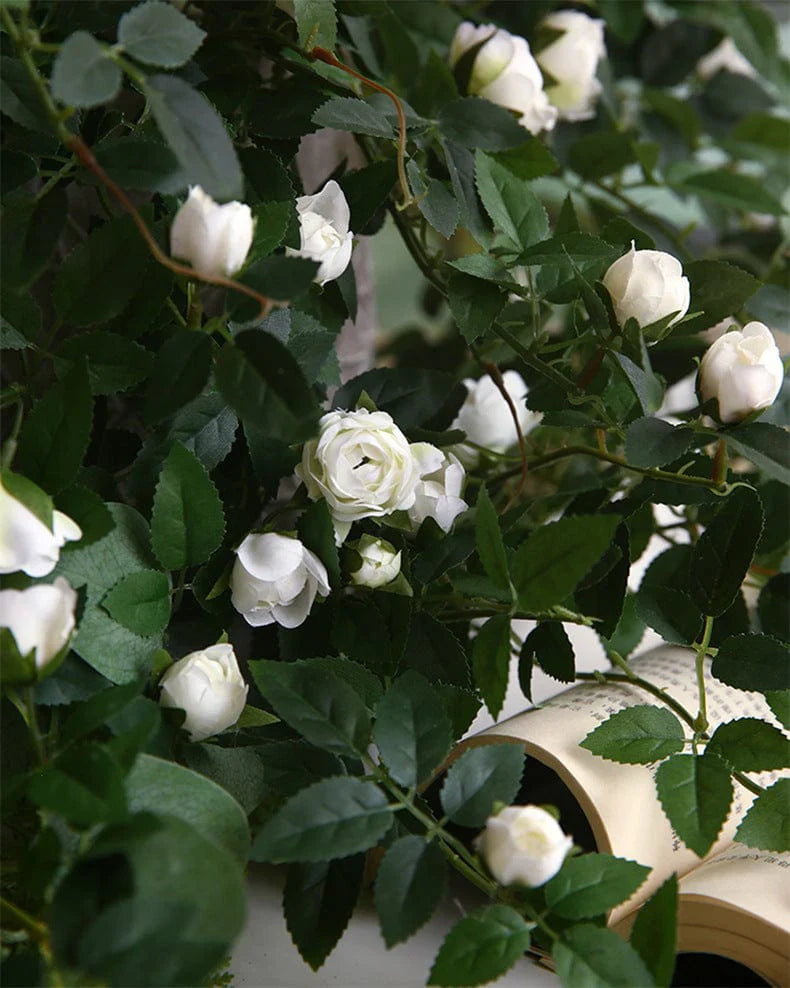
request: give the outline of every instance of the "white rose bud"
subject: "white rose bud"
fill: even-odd
[[[757,71],[738,49],[731,38],[727,37],[720,42],[717,46],[699,60],[696,67],[698,74],[703,80],[707,80],[722,70],[738,75],[742,75],[751,78],[757,78]]]
[[[357,543],[348,547],[355,549],[361,559],[361,567],[351,574],[351,580],[356,585],[376,589],[390,583],[399,575],[401,568],[401,553],[388,541],[365,534]]]
[[[36,515],[6,489],[0,480],[0,573],[4,574],[21,571],[34,578],[45,576],[53,570],[59,559],[60,548],[68,541],[76,541],[82,537],[82,530],[70,517],[57,510],[53,512],[53,530],[49,529]]]
[[[244,708],[249,687],[241,674],[232,644],[223,643],[190,653],[169,667],[160,681],[160,704],[165,707],[182,709],[187,714],[183,726],[189,733],[191,741],[196,742],[217,734],[236,723]]]
[[[714,398],[718,400],[720,420],[724,423],[738,422],[755,412],[769,407],[780,392],[784,377],[783,361],[771,331],[762,322],[752,321],[740,331],[727,332],[716,340],[703,355],[699,370],[699,387],[703,402]]]
[[[457,456],[450,452],[437,451],[441,456],[441,461],[436,469],[422,476],[416,487],[415,503],[409,510],[409,517],[413,527],[418,528],[426,518],[432,517],[444,532],[449,532],[456,517],[468,508],[467,503],[462,499],[461,494],[465,478],[465,470]]]
[[[562,10],[551,14],[542,21],[542,25],[564,33],[540,52],[536,57],[539,64],[556,82],[547,84],[546,91],[549,101],[559,110],[559,118],[570,121],[579,121],[592,118],[595,114],[595,104],[602,88],[596,76],[598,61],[606,56],[604,37],[604,22],[590,17],[580,11]]]
[[[604,274],[603,283],[611,297],[616,317],[622,328],[630,317],[635,319],[643,329],[676,311],[676,316],[669,322],[670,326],[678,322],[688,311],[690,300],[690,287],[679,260],[666,252],[651,250],[636,250],[633,241],[630,251],[614,262]]]
[[[425,461],[422,455],[425,444],[410,444],[388,412],[359,409],[355,411],[333,411],[321,417],[319,437],[305,443],[301,465],[295,471],[306,485],[310,499],[325,498],[331,513],[339,542],[344,540],[353,522],[366,517],[380,517],[411,508],[415,500],[415,489],[421,475],[439,465],[430,454]]]
[[[518,884],[530,887],[541,886],[557,873],[573,843],[572,838],[565,835],[553,816],[538,806],[508,806],[494,816],[488,818],[485,829],[476,840],[476,847],[496,880],[502,886]]]
[[[533,134],[552,129],[557,119],[557,109],[551,105],[543,87],[543,77],[526,40],[490,24],[477,27],[470,22],[464,22],[458,26],[450,48],[449,59],[453,68],[467,51],[485,41],[475,57],[468,85],[468,92],[518,113],[520,123]]]
[[[236,273],[243,265],[252,242],[254,225],[250,207],[236,200],[220,205],[199,186],[192,186],[186,201],[177,212],[171,228],[171,254],[177,258],[189,261],[198,274],[209,277],[230,276]]]
[[[53,583],[34,585],[22,590],[8,589],[0,591],[0,627],[7,628],[13,636],[21,656],[27,656],[33,649],[36,668],[40,672],[48,667],[55,659],[63,654],[75,627],[75,609],[77,602],[77,594],[64,577],[57,577]]]
[[[450,428],[463,430],[471,442],[495,452],[503,453],[518,442],[511,410],[494,381],[487,375],[478,380],[468,379],[463,381],[469,393]],[[517,371],[507,370],[502,376],[504,386],[514,405],[522,434],[526,434],[540,422],[542,415],[527,409],[524,401],[528,389],[521,375]],[[479,461],[478,451],[465,444],[456,450],[464,463],[472,467]]]
[[[321,285],[341,276],[350,262],[353,243],[353,233],[349,230],[350,210],[344,194],[337,182],[330,179],[318,193],[297,198],[296,204],[300,228],[300,246],[298,250],[288,248],[286,252],[289,256],[302,257],[320,263],[315,279]]]
[[[295,628],[304,622],[311,609],[317,594],[325,598],[330,592],[327,572],[321,560],[297,539],[277,533],[249,534],[236,551],[237,557],[230,577],[231,597],[233,605],[251,626],[257,627],[275,623],[287,628]]]

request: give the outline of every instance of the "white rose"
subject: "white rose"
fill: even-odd
[[[467,88],[470,95],[476,95],[518,113],[520,123],[533,134],[552,129],[557,119],[557,109],[551,105],[543,87],[543,77],[525,39],[489,24],[476,27],[470,22],[464,22],[458,26],[450,48],[449,59],[453,68],[466,51],[484,42],[475,56]]]
[[[315,279],[321,285],[341,276],[350,262],[353,243],[353,233],[349,230],[350,210],[343,192],[337,182],[330,179],[318,193],[297,198],[296,204],[300,228],[300,246],[298,250],[289,248],[285,251],[289,256],[302,257],[320,263]]]
[[[538,806],[508,806],[494,816],[488,818],[485,829],[477,838],[475,845],[499,885],[507,886],[515,883],[531,887],[541,886],[557,873],[573,843],[572,838],[565,835],[553,816]]]
[[[174,257],[189,261],[196,272],[207,277],[232,276],[242,267],[252,242],[254,225],[250,207],[235,200],[221,205],[217,203],[199,186],[190,187],[188,199],[178,210],[171,228],[171,252]]]
[[[598,61],[606,56],[604,37],[604,22],[590,17],[580,11],[562,10],[551,14],[541,22],[545,27],[565,32],[540,52],[536,57],[539,64],[556,82],[547,84],[546,91],[549,101],[559,110],[559,118],[570,121],[579,121],[592,118],[595,114],[595,104],[602,88],[596,76]]]
[[[53,584],[37,584],[22,590],[8,589],[0,591],[0,627],[9,629],[14,638],[20,655],[24,657],[34,650],[34,659],[37,670],[43,670],[64,652],[75,626],[75,609],[77,601],[77,594],[64,577],[57,577]]]
[[[297,539],[277,533],[249,534],[236,551],[237,558],[232,571],[230,581],[232,603],[250,625],[257,627],[275,623],[287,628],[295,628],[303,623],[311,609],[317,593],[324,598],[330,591],[327,572],[321,560]]]
[[[418,528],[427,517],[432,517],[444,532],[449,532],[456,517],[468,508],[467,503],[462,499],[461,494],[465,477],[465,470],[458,458],[452,452],[444,453],[440,451],[442,459],[438,468],[422,477],[416,487],[415,503],[409,510],[409,517],[414,529]]]
[[[415,500],[415,489],[421,475],[437,468],[438,461],[426,444],[410,444],[388,412],[359,409],[355,411],[332,411],[320,419],[318,438],[305,443],[301,465],[295,471],[304,482],[312,500],[325,498],[333,518],[338,540],[343,541],[354,521],[367,517],[380,517],[411,508]]]
[[[53,512],[53,530],[49,529],[36,515],[6,489],[0,480],[0,573],[4,574],[21,571],[32,577],[41,577],[50,573],[58,562],[60,549],[68,541],[80,540],[83,531],[70,517],[57,510]]]
[[[174,663],[165,673],[160,682],[160,704],[165,707],[182,709],[187,714],[183,726],[189,732],[191,741],[197,742],[220,732],[236,723],[244,708],[249,687],[242,677],[233,648],[230,644],[224,643],[193,652]]]
[[[735,422],[771,405],[781,390],[784,377],[783,361],[771,331],[762,322],[752,321],[740,331],[727,332],[716,340],[703,355],[699,370],[699,388],[703,401],[718,398],[719,416],[723,423]]]
[[[678,313],[668,325],[676,324],[688,311],[690,300],[690,287],[679,260],[666,252],[651,250],[636,250],[633,241],[630,251],[614,262],[604,274],[603,283],[611,297],[616,317],[621,327],[632,317],[643,328],[673,313]]]
[[[471,442],[495,452],[503,453],[518,442],[513,417],[507,402],[490,376],[486,375],[477,381],[470,379],[463,381],[469,393],[450,428],[463,430]],[[502,374],[504,386],[515,407],[521,432],[525,435],[540,422],[542,415],[527,409],[524,401],[528,389],[521,375],[517,371],[509,370]],[[456,450],[463,462],[469,466],[474,466],[479,460],[478,451],[465,444]]]
[[[388,541],[365,534],[356,544],[349,547],[355,549],[361,559],[361,566],[351,574],[351,579],[354,584],[374,589],[390,583],[399,575],[401,568],[401,553]]]
[[[741,75],[751,78],[757,78],[757,72],[751,64],[740,52],[731,38],[727,37],[720,42],[717,46],[699,60],[696,67],[697,72],[702,79],[706,80],[717,74],[720,70],[725,70],[733,74]]]

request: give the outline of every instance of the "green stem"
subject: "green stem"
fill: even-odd
[[[605,672],[584,673],[576,672],[576,679],[588,682],[598,682],[602,681],[639,687],[666,703],[690,728],[695,729],[695,720],[692,714],[680,703],[663,689],[644,679],[633,674],[629,675],[625,674]]]
[[[706,732],[708,727],[704,673],[704,662],[712,634],[714,618],[706,614],[702,640],[696,648],[696,674],[699,697],[699,709],[694,725],[695,731],[699,734]]]
[[[530,612],[518,610],[511,613],[510,606],[504,605],[500,607],[459,608],[454,610],[442,610],[437,612],[444,621],[459,621],[490,617],[500,615],[510,615],[513,619],[524,620],[547,621],[553,620],[580,625],[587,627],[594,627],[596,619],[570,611],[559,612],[564,609],[553,609],[543,612]]]
[[[579,390],[575,382],[535,355],[526,347],[522,344],[520,340],[508,330],[495,322],[492,328],[492,332],[509,345],[518,355],[525,364],[533,370],[552,381],[560,387],[575,394]]]
[[[0,465],[4,469],[9,468],[13,462],[16,452],[18,443],[18,438],[22,423],[24,412],[24,403],[19,396],[13,425],[10,434],[3,444],[0,456]]]
[[[177,579],[177,585],[173,601],[173,614],[179,609],[183,596],[185,588],[186,568],[179,571]]]
[[[48,930],[46,926],[30,914],[4,897],[0,897],[0,911],[5,919],[6,916],[17,923],[36,941],[44,941],[48,939]]]
[[[725,438],[720,438],[714,458],[713,469],[713,479],[722,484],[726,482],[728,470],[728,450]]]
[[[25,705],[27,713],[27,722],[37,760],[40,765],[45,765],[47,758],[43,738],[39,727],[35,704],[34,687],[28,686],[25,690]]]

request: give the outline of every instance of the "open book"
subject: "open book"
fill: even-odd
[[[640,906],[673,871],[679,875],[678,950],[719,954],[745,965],[774,985],[790,985],[790,855],[755,851],[733,841],[735,830],[755,797],[736,783],[732,809],[717,841],[702,861],[676,836],[657,799],[653,776],[657,766],[612,763],[578,746],[587,734],[612,714],[633,704],[661,703],[639,688],[616,684],[582,683],[552,698],[539,707],[514,716],[461,743],[461,748],[473,743],[521,742],[527,753],[556,774],[575,799],[589,825],[597,850],[638,861],[653,869],[642,887],[625,903],[611,911],[610,926],[627,935]],[[632,661],[638,675],[663,688],[693,712],[698,704],[693,652],[679,647],[660,647]],[[731,689],[706,673],[708,716],[712,730],[720,723],[744,716],[759,716],[776,723],[761,694]],[[533,800],[527,767],[529,801],[559,802],[548,791],[545,799]],[[762,785],[771,784],[773,772],[752,776]],[[581,843],[572,825],[563,827]]]

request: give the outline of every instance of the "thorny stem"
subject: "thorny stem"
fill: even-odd
[[[370,79],[339,60],[329,51],[321,47],[313,47],[308,56],[340,69],[371,88],[387,96],[394,104],[398,119],[398,142],[397,165],[399,182],[403,196],[403,201],[400,208],[404,209],[415,201],[408,184],[405,168],[406,146],[406,121],[402,103],[399,97],[390,89]]]

